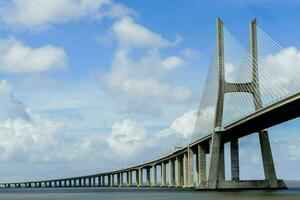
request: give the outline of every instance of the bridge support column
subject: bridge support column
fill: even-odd
[[[102,175],[102,185],[103,187],[106,186],[105,180],[106,178],[105,174],[103,177]],[[109,185],[109,181],[108,184],[106,185]],[[110,175],[106,176],[109,177],[109,176]],[[108,177],[108,179],[109,179],[109,178]]]
[[[121,180],[121,175],[119,174],[117,174],[117,186],[120,186],[121,185],[120,178]]]
[[[92,177],[93,182],[92,180],[92,186],[95,187],[96,185],[96,177]]]
[[[219,163],[218,179],[220,181],[225,181],[225,157],[224,152],[225,154],[224,149],[224,143],[221,143],[220,148]]]
[[[176,158],[176,185],[177,187],[181,187],[182,185],[182,162],[180,157],[178,155]]]
[[[198,148],[197,161],[198,180],[198,184],[203,185],[206,180],[206,150],[204,145],[202,144],[198,144]]]
[[[259,132],[259,137],[261,150],[263,165],[264,169],[265,179],[269,181],[269,185],[271,188],[275,188],[278,187],[277,178],[274,165],[271,148],[269,140],[268,132],[267,130],[263,130]]]
[[[92,185],[92,177],[89,177],[88,180],[88,187],[91,187]]]
[[[232,180],[235,181],[239,181],[239,148],[238,139],[235,139],[230,142],[231,164],[231,172]]]
[[[210,189],[216,189],[217,187],[218,178],[222,176],[220,174],[219,171],[220,170],[219,168],[222,158],[220,158],[222,153],[220,149],[221,149],[221,132],[216,131],[213,135],[213,137],[210,149],[210,163],[208,181],[207,188]]]
[[[169,187],[174,187],[175,185],[175,163],[174,159],[170,159],[169,162],[169,170],[170,168],[169,172],[170,174],[169,177],[170,175],[170,180]]]
[[[109,181],[110,187],[113,187],[114,185],[114,174],[108,175],[109,177]]]
[[[161,164],[161,187],[165,187],[166,185],[166,164],[167,163],[163,162]]]
[[[153,174],[152,180],[153,178],[152,186],[155,186],[153,187],[157,186],[157,168],[155,164],[152,166],[152,176]]]
[[[143,170],[141,167],[138,171],[138,185],[136,186],[140,187],[143,186]]]
[[[151,186],[151,169],[152,168],[148,167],[147,166],[146,171],[147,185],[150,186]]]
[[[188,149],[188,167],[187,171],[188,175],[188,183],[187,187],[193,187],[194,185],[194,166],[193,157],[194,153],[193,149],[189,148]]]
[[[188,170],[188,152],[186,153],[184,153],[183,160],[183,175],[184,183],[183,187],[189,187],[189,182],[188,177],[189,179]]]
[[[127,186],[130,187],[132,186],[132,172],[130,169],[127,173]]]
[[[137,170],[135,170],[135,178],[136,186],[140,185],[139,184],[139,171]]]
[[[122,187],[123,185],[123,175],[122,171],[119,175],[119,187]]]

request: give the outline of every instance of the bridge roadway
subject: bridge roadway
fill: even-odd
[[[203,183],[207,182],[207,174],[206,155],[210,153],[210,148],[212,133],[186,146],[160,158],[144,163],[126,168],[108,172],[83,176],[49,180],[7,183],[1,183],[0,185],[5,188],[16,187],[77,187],[141,187],[145,186],[158,187],[187,187],[196,188]],[[300,116],[300,93],[296,93],[273,104],[263,108],[227,126],[222,131],[222,139],[224,143],[228,142],[276,125],[298,117]],[[266,183],[262,180],[258,181],[252,183],[253,188]],[[157,174],[158,168],[160,168],[161,175],[158,179]],[[169,175],[166,174],[168,166]],[[239,187],[244,187],[241,183]],[[196,171],[193,169],[196,165]],[[227,181],[224,181],[225,186]],[[195,172],[197,175],[193,176]],[[244,182],[239,180],[240,183]]]

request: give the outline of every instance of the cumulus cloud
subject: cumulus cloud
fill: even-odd
[[[181,58],[175,56],[171,56],[169,57],[168,57],[163,60],[162,61],[162,67],[168,70],[171,70],[177,68],[181,66],[183,66],[184,62]]]
[[[49,1],[41,0],[29,0],[23,1],[17,0],[14,0],[1,4],[1,10],[0,20],[7,26],[13,28],[20,28],[39,29],[51,26],[51,25],[77,21],[83,18],[101,19],[103,16],[116,17],[120,17],[129,15],[133,11],[122,4],[117,4],[110,0],[53,0]]]
[[[183,114],[174,120],[168,128],[161,131],[158,135],[160,137],[167,137],[173,135],[177,135],[179,138],[187,140],[184,142],[188,142],[190,140],[197,138],[197,139],[206,135],[210,133],[214,118],[214,114],[215,110],[213,106],[210,106],[199,111],[195,110],[191,110]]]
[[[47,151],[52,148],[59,146],[61,139],[61,132],[63,129],[63,124],[61,123],[45,120],[38,117],[29,112],[26,108],[23,103],[15,99],[12,86],[5,80],[0,80],[0,91],[1,107],[3,107],[8,115],[2,116],[2,120],[0,123],[0,149],[1,153],[0,160],[7,160],[11,159],[35,161],[37,160],[42,161],[50,159]]]
[[[13,89],[11,85],[9,84],[7,80],[0,80],[0,96],[1,96],[0,100],[1,110],[0,108],[2,114],[1,114],[2,117],[12,119],[20,118],[28,121],[30,118],[28,112],[25,107],[24,104],[16,99],[15,98],[13,93]],[[6,116],[2,116],[4,113],[5,115]]]
[[[194,132],[194,125],[196,121],[197,116],[197,112],[196,110],[192,110],[184,114],[178,118],[174,120],[170,127],[170,129],[180,135],[181,135],[182,138],[186,138],[191,137]]]
[[[162,64],[164,60],[161,59],[159,55],[150,53],[143,57],[139,60],[132,60],[128,55],[127,51],[118,50],[114,58],[112,70],[108,73],[104,74],[102,78],[104,85],[108,91],[112,92],[112,91],[118,94],[122,94],[131,100],[138,101],[147,99],[150,100],[159,100],[177,102],[183,102],[191,99],[193,95],[192,91],[188,87],[180,86],[174,86],[162,80],[164,71]]]
[[[27,161],[31,162],[40,161],[44,162],[52,160],[56,156],[50,154],[54,152],[48,150],[55,149],[59,149],[62,144],[61,133],[63,129],[63,124],[50,121],[35,119],[31,119],[34,121],[29,121],[19,118],[13,120],[9,119],[5,121],[0,123],[0,139],[1,137],[0,145],[0,149],[1,153],[0,160],[11,160],[11,159]]]
[[[197,113],[197,119],[194,128],[195,130],[194,137],[198,137],[199,138],[211,133],[210,131],[212,131],[214,124],[215,108],[214,104],[213,106],[208,106],[200,109]]]
[[[276,54],[274,55],[269,55],[265,57],[261,63],[261,66],[269,69],[271,68],[273,69],[268,71],[268,72],[272,78],[272,80],[267,80],[270,81],[276,81],[276,83],[286,86],[292,85],[294,81],[298,81],[299,80],[300,68],[300,52],[297,48],[293,47],[289,47],[285,49],[284,49]],[[263,81],[263,76],[262,79]]]
[[[137,47],[163,47],[167,46],[171,44],[171,42],[163,38],[159,35],[151,31],[143,26],[136,23],[133,19],[129,17],[126,17],[114,23],[112,29],[116,36],[121,46],[122,45],[128,47],[128,46]]]
[[[127,99],[138,101],[153,101],[160,100],[164,101],[181,102],[189,101],[193,97],[193,92],[187,87],[174,85],[164,80],[167,72],[175,69],[184,65],[185,63],[183,59],[177,56],[169,56],[162,58],[159,49],[168,46],[173,45],[174,43],[151,31],[145,27],[136,23],[133,18],[126,17],[115,22],[112,28],[112,34],[117,38],[118,46],[115,52],[112,63],[111,70],[102,76],[102,80],[104,88],[111,93],[122,95]],[[136,48],[143,48],[136,57]]]
[[[55,68],[65,68],[67,64],[67,57],[65,52],[62,48],[50,45],[46,45],[38,48],[33,48],[26,46],[21,42],[14,38],[0,39],[0,71],[20,73],[25,72],[40,72],[48,70]]]
[[[182,50],[181,51],[181,55],[185,58],[191,60],[198,60],[201,56],[200,52],[199,52],[196,50],[188,47]]]
[[[132,120],[128,119],[126,119],[122,122],[118,122],[113,125],[112,130],[110,134],[106,139],[107,142],[110,148],[111,148],[113,152],[120,156],[124,155],[128,156],[132,156],[133,154],[137,154],[151,146],[151,139],[149,138],[147,130],[136,122]]]
[[[156,135],[151,136],[151,132],[142,126],[136,121],[129,119],[114,123],[110,132],[106,133],[100,132],[87,134],[82,137],[78,136],[70,138],[66,135],[65,123],[46,119],[28,110],[23,103],[15,99],[13,92],[13,87],[5,80],[0,80],[0,98],[1,107],[4,107],[9,114],[8,116],[2,116],[0,123],[0,151],[1,153],[0,160],[23,160],[27,162],[43,162],[58,161],[62,160],[73,161],[82,159],[93,160],[109,159],[108,156],[112,153],[120,159],[134,158],[139,155],[143,154],[144,150],[156,148],[160,141]],[[186,134],[189,131],[184,130],[184,125],[187,121],[179,119],[171,126]]]
[[[109,131],[94,131],[80,135],[75,135],[68,133],[69,130],[65,122],[50,120],[31,112],[20,102],[18,105],[22,105],[19,109],[27,113],[29,119],[23,118],[21,113],[16,113],[14,117],[7,117],[0,120],[0,161],[7,163],[21,162],[26,166],[36,163],[42,163],[46,166],[52,166],[52,163],[64,163],[65,166],[72,166],[77,162],[99,163],[100,161],[111,168],[112,165],[119,167],[121,163],[128,165],[150,160],[158,157],[163,153],[169,152],[173,146],[181,145],[191,135],[192,131],[191,126],[195,120],[195,111],[188,112],[179,117],[169,127],[169,135],[163,135],[157,134],[157,132],[145,127],[138,122],[128,118],[114,123]],[[11,96],[7,101],[15,102],[12,86],[3,79],[0,83],[0,98],[6,98],[6,96]],[[97,172],[104,169],[97,165]],[[165,141],[168,141],[168,145],[165,145]],[[152,152],[146,154],[144,152]]]
[[[289,156],[289,159],[294,161],[296,160],[300,160],[300,147],[297,145],[290,145],[289,147],[288,145],[287,152]]]
[[[85,149],[92,149],[91,147],[96,143],[106,143],[107,149],[101,149],[111,156],[112,152],[115,156],[121,160],[130,158],[133,159],[139,156],[144,155],[144,152],[151,152],[152,156],[157,156],[163,153],[169,152],[173,146],[183,145],[191,139],[194,133],[194,125],[197,118],[197,110],[192,110],[183,114],[174,120],[168,128],[159,131],[154,133],[144,127],[136,121],[130,119],[126,119],[120,122],[116,122],[112,127],[111,131],[107,134],[95,134],[87,137],[84,141],[81,146]],[[165,141],[168,141],[168,145],[165,145]],[[94,139],[87,139],[92,138]]]

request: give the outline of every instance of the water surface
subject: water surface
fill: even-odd
[[[47,200],[115,200],[176,200],[195,199],[204,200],[208,199],[213,200],[217,199],[218,200],[265,200],[300,200],[300,187],[292,187],[287,190],[274,190],[268,191],[262,190],[240,191],[196,191],[188,189],[151,188],[80,188],[33,188],[29,189],[21,188],[13,189],[15,188],[0,189],[0,200],[36,200],[40,199]]]

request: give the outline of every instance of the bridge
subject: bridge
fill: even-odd
[[[300,85],[299,80],[285,81],[280,80],[274,74],[281,66],[274,62],[285,50],[268,36],[262,29],[258,27],[254,19],[250,24],[250,50],[246,50],[232,35],[224,26],[221,19],[217,19],[217,30],[216,45],[213,53],[205,86],[199,108],[194,130],[195,139],[187,145],[157,159],[144,163],[117,170],[83,176],[24,182],[4,183],[0,184],[6,188],[60,187],[180,187],[202,189],[273,189],[286,188],[284,181],[277,178],[269,139],[268,128],[298,117],[300,116]],[[257,134],[259,138],[264,174],[264,180],[241,180],[239,167],[239,139],[250,134]],[[226,143],[230,143],[231,175],[231,180],[225,180],[225,170],[224,147]],[[212,115],[205,115],[207,109],[213,110]],[[203,115],[207,121],[203,123]],[[160,175],[158,178],[158,170]]]

